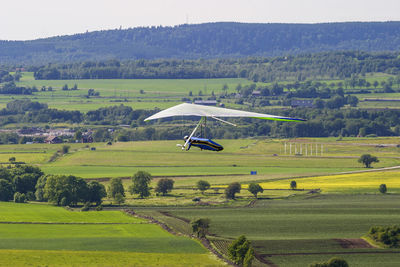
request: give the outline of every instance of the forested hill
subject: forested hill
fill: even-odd
[[[89,60],[124,59],[144,59],[173,58],[188,59],[230,57],[271,56],[338,50],[387,51],[400,51],[400,22],[358,22],[311,24],[268,24],[226,23],[211,23],[192,25],[183,25],[172,27],[144,27],[120,30],[111,30],[91,32],[80,34],[27,41],[0,41],[0,64],[9,63],[18,63],[39,64],[51,62],[72,62]]]

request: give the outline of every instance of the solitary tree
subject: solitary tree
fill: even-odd
[[[155,192],[158,193],[162,193],[162,195],[164,195],[170,192],[173,188],[174,181],[171,179],[165,178],[158,180],[157,187],[155,188]]]
[[[293,190],[297,188],[297,182],[295,181],[291,181],[290,186],[291,189]]]
[[[370,168],[372,163],[375,162],[379,162],[379,161],[376,156],[372,156],[369,154],[363,154],[358,160],[358,162],[364,164],[366,168]]]
[[[257,198],[257,194],[263,192],[263,188],[258,184],[254,183],[250,183],[248,187],[248,191],[253,194],[255,198]]]
[[[198,238],[202,238],[206,236],[207,233],[209,228],[210,220],[207,218],[199,218],[201,219],[197,219],[191,222],[192,230],[197,236]]]
[[[140,198],[142,198],[150,196],[150,189],[149,185],[151,181],[152,177],[151,176],[148,172],[143,171],[139,171],[132,177],[132,182],[134,183],[130,186],[129,190],[131,194],[139,194]]]
[[[379,188],[380,193],[384,194],[388,191],[387,190],[386,184],[381,184]]]
[[[241,185],[237,182],[233,182],[235,183],[231,183],[225,190],[225,195],[227,199],[235,199],[235,195],[236,193],[240,193],[241,187]]]
[[[204,194],[204,192],[210,188],[210,186],[209,182],[208,182],[204,180],[199,180],[196,185],[197,185],[197,188],[202,192],[200,193]]]
[[[108,196],[111,198],[115,199],[115,198],[117,194],[122,194],[120,195],[125,196],[125,193],[121,178],[112,178],[110,183],[108,187]]]
[[[242,188],[238,182],[234,182],[229,185],[228,186],[225,190],[225,197],[229,199],[235,199],[235,197],[236,193],[240,193],[240,189],[242,189]]]

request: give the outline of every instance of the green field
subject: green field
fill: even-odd
[[[221,264],[212,257],[197,241],[181,236],[175,236],[167,232],[155,224],[151,224],[144,220],[129,216],[119,211],[81,212],[68,211],[62,208],[46,205],[5,203],[0,201],[0,266],[50,265],[73,266],[79,265],[92,266],[189,266],[217,266]]]
[[[71,148],[68,154],[57,158],[54,162],[48,162],[51,157],[62,145],[35,144],[29,145],[3,145],[0,155],[0,162],[7,163],[10,157],[16,157],[17,161],[39,166],[45,173],[56,174],[70,174],[85,178],[130,177],[139,170],[149,171],[154,176],[164,176],[177,177],[177,185],[190,185],[190,176],[212,176],[212,184],[225,184],[232,179],[242,181],[267,181],[272,179],[324,175],[357,170],[364,170],[363,166],[357,162],[357,158],[363,153],[370,153],[378,157],[380,162],[372,166],[376,168],[388,167],[400,165],[398,156],[400,149],[396,147],[398,140],[394,138],[379,138],[361,139],[347,138],[337,141],[332,138],[304,138],[292,140],[257,140],[253,139],[231,140],[217,140],[226,147],[222,152],[199,151],[195,148],[188,152],[182,151],[175,146],[183,141],[155,141],[117,142],[110,146],[103,143],[92,143],[90,147],[96,147],[95,152],[83,144],[70,144]],[[299,151],[302,145],[302,156],[294,156],[295,145]],[[257,176],[249,176],[251,171],[257,171]],[[292,143],[292,155],[289,154],[289,143]],[[315,146],[318,146],[318,155],[315,155]],[[323,156],[320,151],[321,143],[323,147]],[[311,156],[311,145],[314,152]]]
[[[92,79],[84,80],[35,80],[32,72],[23,72],[21,80],[16,84],[20,86],[36,86],[39,90],[28,98],[47,104],[52,108],[71,110],[79,110],[83,112],[109,106],[123,104],[131,107],[135,109],[152,109],[156,108],[163,109],[173,106],[182,102],[182,97],[188,97],[190,91],[194,96],[198,96],[200,91],[203,97],[211,96],[213,91],[216,95],[221,94],[223,85],[228,84],[228,93],[236,93],[235,89],[238,84],[245,85],[253,83],[246,79],[233,78],[223,79]],[[399,98],[399,93],[372,93],[368,94],[355,94],[361,100],[358,107],[365,108],[399,108],[399,102],[367,102],[363,100],[366,98]],[[385,80],[390,76],[380,73],[375,73],[365,78],[371,83],[376,80],[380,82]],[[5,107],[6,103],[13,99],[19,99],[28,97],[16,95],[12,97],[4,95],[0,97],[0,107]],[[88,89],[93,89],[100,93],[100,97],[86,98]],[[77,83],[79,90],[74,91],[65,91],[61,90],[62,86],[66,84],[71,88]],[[224,101],[230,107],[237,108],[243,105],[232,104],[235,101]],[[49,86],[53,87],[53,91],[40,91],[41,86]],[[325,83],[338,82],[338,80],[324,80]],[[275,108],[282,108],[282,106],[268,106],[268,109]],[[347,88],[353,91],[362,89],[359,88]],[[271,86],[271,83],[260,83],[258,84]],[[330,89],[337,89],[335,86]],[[374,90],[374,88],[369,88],[369,90]]]
[[[156,108],[164,109],[175,105],[181,103],[182,97],[188,97],[190,91],[196,96],[201,90],[203,95],[211,95],[213,91],[217,94],[221,94],[222,85],[227,84],[229,88],[229,92],[235,92],[235,88],[239,83],[243,85],[252,83],[245,79],[238,79],[234,78],[230,79],[104,79],[82,80],[34,80],[33,73],[28,72],[24,72],[20,81],[16,85],[23,86],[36,86],[39,90],[33,96],[29,96],[30,99],[48,104],[50,108],[70,110],[78,110],[85,112],[103,107],[123,104],[131,107],[135,109],[152,109]],[[100,97],[86,98],[88,89],[93,89],[100,93]],[[4,107],[11,100],[9,96],[0,96],[0,107]],[[71,88],[77,83],[79,90],[74,91],[65,91],[61,90],[62,86],[66,84]],[[53,91],[40,92],[42,86],[49,86],[53,87]],[[26,96],[13,96],[13,99],[17,99],[26,98]]]
[[[119,211],[110,211],[88,212],[72,212],[65,209],[45,204],[29,205],[17,203],[4,202],[0,202],[0,222],[24,222],[47,223],[87,223],[91,224],[100,223],[142,223],[144,220],[127,215]]]
[[[210,240],[223,251],[231,240],[243,234],[253,242],[259,260],[267,259],[280,266],[308,266],[311,262],[327,260],[334,256],[343,257],[353,266],[373,266],[378,262],[387,262],[389,266],[396,266],[400,259],[400,250],[380,249],[364,247],[343,248],[338,240],[361,239],[372,225],[396,225],[400,219],[398,209],[400,186],[398,169],[371,171],[386,167],[400,166],[398,138],[379,138],[305,138],[288,140],[268,139],[217,140],[227,148],[219,153],[195,150],[184,152],[176,148],[177,141],[118,142],[111,145],[96,143],[88,145],[97,149],[93,151],[83,144],[71,144],[70,152],[52,162],[47,161],[62,145],[35,144],[31,145],[2,145],[0,160],[5,163],[12,156],[21,161],[39,166],[45,173],[72,174],[85,178],[130,177],[138,170],[146,170],[156,177],[150,186],[155,187],[159,177],[170,176],[175,182],[175,189],[166,196],[157,196],[153,193],[149,199],[140,199],[127,193],[126,203],[136,212],[154,217],[165,223],[175,231],[188,235],[192,233],[187,220],[205,217],[211,219]],[[75,212],[45,204],[21,204],[0,202],[0,265],[10,262],[20,265],[30,265],[37,256],[41,265],[63,265],[66,257],[72,257],[70,265],[105,266],[123,265],[146,266],[215,266],[220,264],[197,241],[181,236],[171,235],[156,225],[115,210],[96,212]],[[242,182],[243,188],[236,200],[226,201],[223,192],[225,186],[234,181]],[[369,153],[378,157],[380,161],[367,171],[356,159],[363,153]],[[259,182],[265,190],[257,201],[246,189],[248,182]],[[209,181],[213,187],[203,195],[192,187],[201,179]],[[389,194],[381,195],[377,190],[381,183],[387,184]],[[289,182],[296,179],[300,191],[289,190]],[[199,207],[192,199],[196,197],[202,198]],[[131,184],[130,179],[124,179],[125,189]],[[321,193],[310,193],[311,189],[321,189]],[[295,149],[299,153],[301,148],[301,155],[293,155]],[[105,207],[112,201],[104,199]],[[256,260],[255,265],[259,267],[263,263]],[[339,174],[355,170],[357,173]],[[255,170],[258,175],[248,175]],[[293,152],[289,153],[290,142]],[[108,180],[101,180],[107,186]]]
[[[10,266],[10,262],[14,266],[95,266],[99,267],[114,266],[139,266],[143,267],[152,266],[177,266],[181,267],[192,266],[223,266],[223,264],[218,262],[213,258],[206,254],[162,253],[119,252],[101,251],[71,251],[23,250],[0,250],[0,266]]]
[[[175,216],[191,219],[196,218],[209,218],[211,222],[210,233],[221,239],[229,241],[243,234],[252,241],[258,254],[281,266],[308,266],[311,262],[327,260],[333,256],[338,256],[348,260],[351,266],[371,266],[377,262],[388,262],[391,267],[400,261],[400,250],[385,250],[396,252],[392,254],[377,254],[383,250],[374,248],[343,248],[337,239],[358,239],[365,235],[372,225],[388,225],[397,224],[400,219],[400,215],[397,211],[400,195],[318,195],[289,198],[284,200],[259,200],[250,208],[196,208],[164,209]],[[370,263],[369,258],[379,256]],[[349,257],[347,253],[352,253]]]

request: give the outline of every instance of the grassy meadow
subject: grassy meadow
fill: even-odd
[[[246,181],[268,181],[272,179],[326,175],[366,169],[357,160],[360,155],[367,153],[373,154],[379,158],[380,162],[372,165],[375,169],[400,165],[398,155],[400,148],[396,147],[398,140],[394,138],[373,138],[365,139],[345,138],[341,140],[336,140],[332,138],[304,138],[291,140],[279,140],[269,139],[261,140],[251,139],[229,140],[217,140],[226,148],[221,152],[199,151],[196,147],[189,151],[182,151],[175,145],[183,141],[155,141],[117,142],[110,146],[103,143],[93,143],[88,146],[84,144],[70,144],[70,152],[49,163],[50,158],[56,151],[61,149],[62,145],[37,144],[27,145],[3,145],[0,154],[0,162],[7,165],[9,157],[15,157],[16,161],[39,166],[45,173],[54,174],[70,174],[85,178],[130,177],[139,170],[146,170],[154,176],[163,176],[176,177],[176,185],[189,186],[191,177],[211,176],[211,184],[220,185],[226,184],[230,179]],[[299,152],[301,145],[302,155],[293,155],[296,148]],[[250,176],[250,171],[257,171],[257,175]],[[289,154],[289,144],[292,144],[292,154]],[[314,155],[317,146],[318,155]],[[89,147],[96,147],[95,152]],[[321,145],[323,152],[321,157]],[[311,146],[313,151],[311,156]]]
[[[223,265],[211,256],[209,252],[196,241],[182,236],[174,236],[157,225],[149,223],[145,220],[130,216],[120,211],[99,211],[83,212],[69,211],[64,208],[41,204],[21,204],[0,202],[0,266],[24,266],[33,264],[37,266],[75,266],[79,265],[92,266],[216,266]]]

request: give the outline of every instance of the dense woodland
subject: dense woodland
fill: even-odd
[[[92,61],[112,59],[125,60],[174,58],[189,59],[212,58],[239,58],[253,56],[278,56],[327,51],[341,51],[345,50],[368,51],[398,51],[400,46],[400,22],[356,22],[309,24],[266,24],[225,22],[223,23],[210,23],[191,25],[182,25],[171,27],[145,27],[99,31],[27,41],[0,41],[0,64],[8,63],[17,64],[28,64],[64,62]]]
[[[313,54],[304,54],[295,56],[264,58],[221,59],[201,60],[179,60],[175,59],[122,61],[113,60],[105,61],[87,61],[78,63],[62,64],[50,64],[39,67],[30,67],[34,74],[35,79],[113,79],[117,78],[126,79],[158,78],[163,79],[172,79],[181,78],[185,79],[204,78],[246,78],[255,82],[268,82],[288,80],[299,81],[317,78],[334,78],[343,79],[358,75],[362,76],[368,73],[381,72],[391,74],[400,74],[400,57],[398,52],[388,53],[344,52],[325,52]]]

